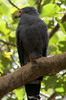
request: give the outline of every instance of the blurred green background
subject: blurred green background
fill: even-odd
[[[66,22],[62,23],[61,24],[61,19],[66,11],[66,0],[12,0],[12,2],[18,6],[20,8],[28,6],[32,6],[36,8],[40,14],[40,17],[47,23],[48,27],[48,35],[51,31],[57,24],[58,23],[60,27],[59,29],[53,36],[49,41],[48,50],[48,55],[51,56],[59,54],[64,52],[65,50],[66,52]],[[16,45],[16,35],[15,37],[16,30],[18,23],[19,19],[15,19],[14,17],[16,13],[18,10],[9,3],[8,0],[0,0],[0,76],[6,75],[8,73],[13,72],[19,68],[20,66],[17,52]],[[43,99],[41,100],[50,100],[48,99],[51,95],[52,94],[56,94],[54,99],[52,100],[62,100],[66,94],[66,70],[64,70],[55,75],[51,76],[45,76],[42,82],[41,86],[41,90],[40,94]],[[25,90],[23,85],[22,87],[18,88],[4,96],[2,99],[3,100],[22,100],[26,99],[26,95]]]

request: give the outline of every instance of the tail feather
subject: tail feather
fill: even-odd
[[[40,84],[26,84],[25,87],[27,95],[28,100],[37,100],[37,99],[39,96],[40,88]]]
[[[39,94],[40,86],[40,84],[26,84],[25,86],[27,95],[30,96],[35,96]]]
[[[25,87],[27,95],[28,100],[40,100],[40,96],[39,96],[41,84],[41,81],[43,77],[40,78],[32,82],[25,85]]]

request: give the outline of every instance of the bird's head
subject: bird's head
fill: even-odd
[[[38,16],[39,15],[36,9],[32,7],[27,7],[23,8],[20,10],[19,11],[15,17],[16,18],[18,18],[22,16],[20,15],[26,14],[33,15],[37,15]]]

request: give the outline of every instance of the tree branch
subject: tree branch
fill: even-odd
[[[7,75],[0,77],[0,97],[1,97],[11,91],[27,83],[28,83],[33,80],[38,78],[39,77],[47,75],[49,75],[57,73],[62,70],[66,69],[66,51],[65,53],[51,57],[47,57],[49,58],[45,57],[37,59],[35,63],[29,63],[24,66],[20,68],[16,71]]]
[[[15,5],[11,0],[8,0],[9,3],[13,6],[19,10],[21,9]]]
[[[55,92],[47,99],[50,100],[54,100],[56,96],[57,96],[59,95]]]
[[[43,1],[41,0],[36,0],[35,4],[37,5],[37,10],[40,14],[41,13],[42,7],[41,2]]]
[[[8,42],[4,40],[0,39],[0,42],[2,42],[7,45],[11,45],[16,47],[16,45],[12,43]]]
[[[44,93],[40,92],[40,95],[44,97],[49,98],[49,95],[48,95]]]
[[[51,38],[55,33],[56,32],[57,32],[59,28],[59,24],[57,24],[51,31],[49,34],[49,38]],[[66,20],[66,13],[65,13],[61,20],[61,23],[64,23]]]

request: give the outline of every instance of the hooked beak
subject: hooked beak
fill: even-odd
[[[22,10],[20,10],[15,16],[15,18],[17,18],[21,17],[22,13]]]

